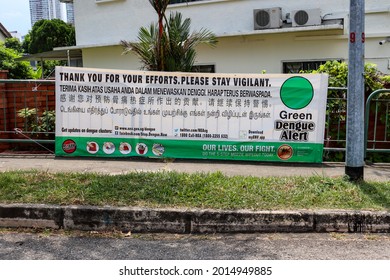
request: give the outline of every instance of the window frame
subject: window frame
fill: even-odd
[[[216,65],[214,64],[209,64],[205,63],[207,64],[196,64],[192,66],[191,72],[198,73],[216,73]],[[209,69],[210,67],[210,71],[206,71],[208,67]]]
[[[302,71],[308,71],[317,70],[320,65],[324,64],[328,61],[332,61],[336,60],[342,63],[343,59],[337,58],[339,59],[302,59],[282,61],[281,64],[282,69],[281,69],[283,74],[296,74],[301,72]],[[301,68],[300,66],[299,69],[293,69],[297,71],[295,72],[286,71],[288,66],[286,65],[289,64],[301,64]]]

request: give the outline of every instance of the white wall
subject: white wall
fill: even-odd
[[[107,47],[89,48],[83,49],[83,67],[96,68],[119,69],[129,69],[136,70],[140,69],[141,65],[138,60],[135,56],[131,54],[123,55],[123,50],[121,46],[110,46],[112,47]]]
[[[316,41],[297,40],[293,35],[286,35],[280,36],[276,34],[266,36],[256,37],[251,36],[245,37],[234,37],[221,39],[216,49],[212,49],[206,46],[202,46],[198,51],[198,63],[203,64],[210,62],[215,62],[217,72],[259,73],[264,70],[268,73],[280,73],[282,70],[282,62],[286,61],[305,60],[308,58],[320,60],[339,59],[348,55],[348,51],[345,47],[346,40],[335,40],[331,47],[320,40]]]
[[[265,70],[269,73],[282,71],[282,61],[293,61],[339,59],[348,60],[348,25],[349,1],[332,0],[322,1],[294,0],[296,1],[278,0],[210,0],[169,6],[168,11],[180,11],[184,17],[190,17],[192,21],[192,26],[195,31],[205,27],[214,32],[219,38],[219,43],[215,49],[203,46],[198,49],[197,64],[216,64],[216,72],[253,72],[257,73]],[[77,46],[86,46],[100,44],[119,44],[120,40],[127,40],[136,41],[139,28],[157,20],[155,13],[147,0],[121,0],[98,4],[93,0],[74,0]],[[292,32],[269,34],[271,31],[254,31],[253,24],[253,9],[260,9],[281,6],[284,15],[292,10],[301,9],[320,8],[325,19],[344,19],[344,29],[310,31],[296,30]],[[377,42],[390,35],[390,0],[366,0],[366,55],[367,61],[376,63],[382,72],[389,73],[390,43],[380,46]],[[89,48],[83,50],[84,66],[129,69],[137,69],[141,66],[133,55],[121,56],[121,50],[118,46],[116,50],[100,48],[95,50]]]
[[[154,11],[147,0],[122,0],[97,4],[94,0],[74,0],[74,7],[77,45],[113,44],[117,44],[122,40],[136,40],[139,28],[145,25],[149,25],[150,22],[154,20]]]
[[[2,32],[0,32],[0,42],[5,42],[6,37],[4,36]]]

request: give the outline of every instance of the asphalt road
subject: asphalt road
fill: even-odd
[[[141,235],[134,235],[122,233],[112,234],[108,236],[101,233],[80,233],[48,232],[35,233],[2,231],[0,235],[0,260],[7,260],[390,260],[390,235],[336,234],[257,234],[201,235],[147,234]]]

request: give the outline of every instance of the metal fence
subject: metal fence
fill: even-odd
[[[49,115],[49,112],[54,113],[55,107],[55,80],[0,80],[0,150],[16,149],[23,144],[31,144],[29,147],[34,150],[47,149],[45,144],[54,144],[54,122],[52,118],[50,125],[48,122],[53,115]]]
[[[365,142],[364,147],[366,160],[368,154],[390,153],[390,90],[386,89],[382,89],[374,92],[366,98],[365,112],[361,112],[365,115],[365,121],[364,125],[365,133]],[[324,142],[324,158],[326,159],[332,151],[340,154],[338,156],[340,161],[345,154],[346,140],[346,127],[347,105],[347,88],[342,88],[330,87],[328,90],[326,118],[326,124]],[[338,155],[333,154],[333,160]]]
[[[367,99],[366,103],[365,114],[365,155],[369,152],[390,153],[390,89],[383,89],[381,90],[377,90],[370,94]]]
[[[347,99],[347,88],[343,88],[329,87],[328,90],[327,102],[326,115],[325,132],[324,139],[324,147],[325,151],[345,151],[346,141],[346,121]]]
[[[0,120],[0,146],[5,143],[11,146],[16,143],[31,143],[36,145],[49,144],[54,144],[54,128],[47,114],[54,111],[55,107],[55,81],[41,80],[0,80],[0,115],[2,120]],[[366,152],[390,152],[390,90],[379,90],[370,95],[367,99],[365,122],[366,136],[365,148]],[[344,153],[346,144],[346,121],[347,99],[347,88],[335,88],[333,87],[328,90],[325,134],[324,141],[324,160],[329,152],[337,152]]]

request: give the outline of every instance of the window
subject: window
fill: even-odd
[[[215,65],[194,65],[192,68],[192,72],[207,73],[215,73]]]
[[[298,73],[302,71],[306,71],[315,70],[319,68],[319,66],[326,63],[326,61],[297,61],[295,62],[283,62],[283,73]]]

